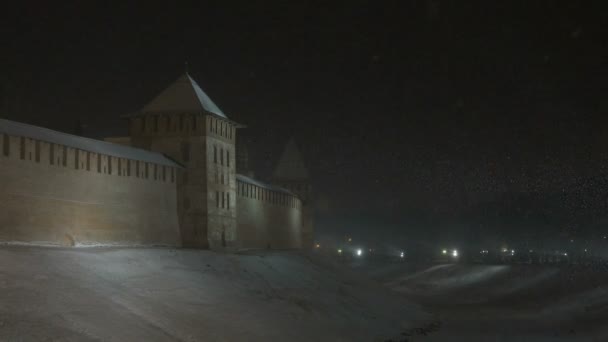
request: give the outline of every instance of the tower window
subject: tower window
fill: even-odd
[[[220,202],[219,191],[216,191],[216,207],[219,208],[220,206]]]
[[[190,160],[190,146],[189,142],[182,142],[181,146],[182,154],[182,160],[185,162],[189,162]]]
[[[227,201],[227,209],[230,209],[230,193],[226,193]]]
[[[214,154],[213,152],[214,163],[218,164],[217,163],[217,146],[215,145],[213,146],[213,150]]]
[[[36,162],[40,162],[40,142],[41,141],[37,140],[35,142],[35,160]]]
[[[26,138],[22,137],[20,139],[20,159],[24,160],[25,158],[25,147],[26,149],[25,143],[25,139]]]
[[[221,147],[220,152],[220,165],[224,165],[224,157],[223,150]]]
[[[3,134],[3,155],[5,156],[9,156],[10,152],[10,140],[8,135],[7,134]]]
[[[227,166],[230,167],[230,154],[229,150],[226,150],[226,156]]]
[[[67,146],[63,146],[63,155],[62,164],[64,167],[67,166]]]

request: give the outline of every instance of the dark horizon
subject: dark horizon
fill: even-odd
[[[606,114],[608,106],[605,94],[608,49],[605,4],[601,2],[521,1],[499,3],[428,0],[387,3],[360,1],[337,3],[309,2],[269,5],[204,2],[196,9],[188,8],[123,5],[116,8],[94,8],[90,5],[12,4],[2,25],[6,52],[0,55],[0,117],[74,133],[77,121],[87,124],[83,134],[95,138],[126,134],[126,124],[119,117],[137,110],[182,73],[187,60],[190,74],[229,117],[248,126],[254,137],[250,151],[257,176],[268,178],[286,141],[294,135],[310,168],[318,200],[318,231],[368,235],[456,239],[459,234],[476,235],[479,231],[509,236],[531,227],[544,237],[547,232],[590,235],[608,219]]]

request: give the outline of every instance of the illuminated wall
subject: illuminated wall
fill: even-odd
[[[281,249],[302,248],[302,204],[299,198],[285,190],[268,187],[256,181],[248,182],[242,175],[237,180],[237,235],[241,248],[264,248]]]
[[[183,247],[207,248],[219,250],[237,249],[235,197],[235,144],[236,128],[235,123],[211,115],[170,113],[143,113],[130,119],[130,141],[133,146],[163,154],[180,163],[184,168],[177,181],[178,215]]]
[[[45,243],[58,245],[99,244],[134,245],[180,245],[177,213],[176,190],[177,168],[99,154],[28,138],[0,134],[0,241]]]

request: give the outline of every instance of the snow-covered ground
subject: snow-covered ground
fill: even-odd
[[[71,249],[19,246],[0,246],[0,341],[226,341],[362,341],[385,340],[410,329],[429,324],[431,317],[403,296],[388,291],[379,284],[355,272],[338,267],[313,256],[296,252],[267,252],[242,255],[221,254],[208,251],[159,248],[81,248]]]
[[[435,315],[438,324],[432,329],[418,333],[414,331],[407,334],[408,341],[608,341],[608,273],[604,269],[573,265],[556,266],[552,265],[480,265],[455,264],[428,265],[405,263],[383,264],[357,264],[354,270],[367,274],[403,296],[419,303]]]

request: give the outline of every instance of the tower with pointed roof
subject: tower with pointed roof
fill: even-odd
[[[128,116],[131,141],[131,145],[149,150],[162,153],[184,166],[177,183],[178,203],[178,213],[182,245],[189,247],[219,249],[237,249],[236,222],[236,212],[235,147],[236,129],[241,126],[228,118],[192,78],[187,71],[139,111]]]
[[[305,248],[312,248],[314,237],[314,208],[312,188],[308,171],[301,153],[297,146],[294,138],[291,138],[286,145],[277,165],[273,173],[273,183],[294,193],[302,200],[302,246]]]

